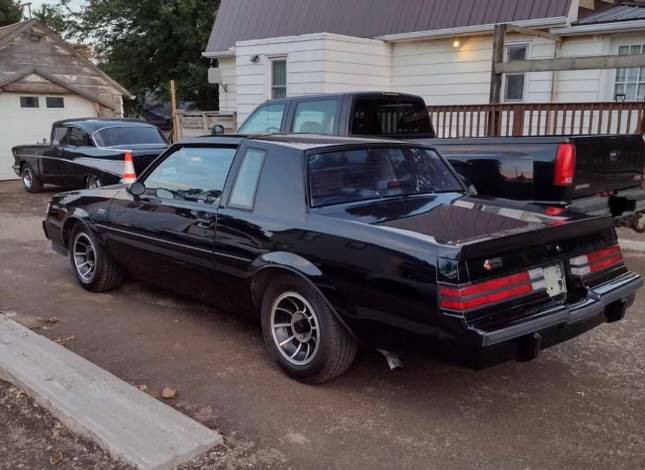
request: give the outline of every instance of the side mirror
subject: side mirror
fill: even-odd
[[[212,128],[211,133],[212,131],[212,135],[223,135],[225,131],[224,127],[220,124],[215,124]]]
[[[132,195],[136,197],[144,194],[145,190],[146,189],[144,184],[140,182],[134,182],[128,186],[127,191]]]

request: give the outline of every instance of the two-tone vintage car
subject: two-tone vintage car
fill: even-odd
[[[301,135],[279,135],[254,137],[207,137],[173,145],[131,184],[62,193],[52,198],[43,227],[54,248],[69,257],[75,277],[83,288],[97,292],[116,288],[127,274],[212,303],[232,311],[253,312],[260,317],[264,339],[269,353],[290,376],[308,382],[325,382],[349,369],[359,345],[389,352],[419,346],[451,358],[467,359],[472,366],[483,367],[510,358],[524,360],[535,358],[540,350],[604,323],[622,319],[643,280],[625,266],[611,217],[594,217],[517,202],[472,196],[449,164],[432,147],[399,141]]]
[[[44,184],[48,184],[73,188],[92,188],[119,183],[124,169],[124,156],[126,149],[132,152],[135,171],[141,172],[162,152],[168,147],[167,140],[157,127],[145,121],[125,119],[86,118],[88,119],[71,119],[55,122],[52,127],[50,144],[17,146],[12,149],[15,161],[13,168],[22,181],[25,191],[36,192],[42,190]]]

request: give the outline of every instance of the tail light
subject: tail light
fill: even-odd
[[[570,259],[571,273],[577,276],[583,276],[619,265],[623,264],[623,257],[621,249],[617,244],[613,246]]]
[[[557,151],[557,155],[555,164],[554,183],[555,186],[564,186],[571,185],[574,179],[576,163],[575,145],[571,143],[563,143],[558,145]]]
[[[440,305],[442,309],[463,311],[475,309],[528,295],[546,288],[543,272],[542,268],[519,273],[458,288],[446,287],[440,287]]]

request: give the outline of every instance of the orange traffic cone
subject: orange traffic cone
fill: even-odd
[[[130,184],[135,182],[137,177],[134,169],[132,151],[125,151],[125,165],[124,172],[122,178],[122,182],[126,184]]]

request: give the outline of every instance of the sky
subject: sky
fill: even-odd
[[[30,2],[32,3],[32,7],[31,5],[32,10],[38,9],[42,4],[47,3],[53,4],[57,2],[54,0],[22,0],[21,3],[25,3]],[[73,10],[78,9],[78,7],[84,3],[84,0],[71,0],[70,5]]]

